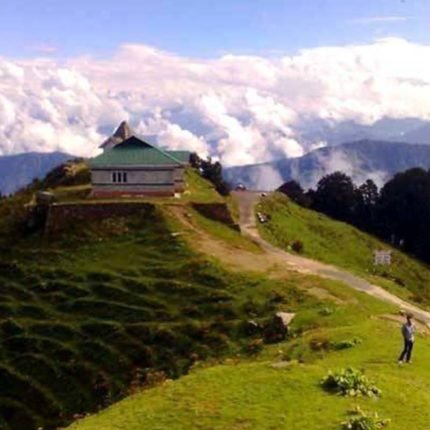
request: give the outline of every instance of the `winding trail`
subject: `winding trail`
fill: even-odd
[[[260,237],[257,227],[254,212],[254,208],[260,198],[261,193],[246,191],[238,191],[234,193],[234,197],[239,206],[241,232],[250,238],[260,246],[267,254],[271,255],[277,259],[282,258],[287,265],[292,269],[300,273],[311,274],[333,280],[339,281],[354,289],[395,305],[407,312],[412,312],[417,319],[430,327],[430,312],[424,310],[398,297],[384,289],[346,271],[333,266],[286,252],[272,245]]]

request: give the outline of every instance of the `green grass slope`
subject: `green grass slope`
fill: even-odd
[[[278,302],[271,301],[272,291],[269,283],[265,280],[233,275],[193,254],[186,246],[171,235],[159,211],[149,208],[145,219],[115,219],[75,228],[62,239],[48,243],[38,238],[24,239],[11,248],[1,250],[0,273],[0,330],[2,341],[0,345],[0,414],[11,429],[32,429],[57,425],[74,414],[91,411],[127,394],[139,368],[162,371],[171,378],[184,373],[196,359],[226,355],[241,348],[241,324],[249,318],[265,318],[273,313]]]
[[[292,326],[292,336],[288,341],[269,347],[255,357],[237,357],[213,366],[204,365],[196,366],[190,374],[176,381],[168,381],[158,387],[140,392],[97,414],[75,423],[69,430],[176,430],[197,429],[206,430],[243,429],[340,430],[349,410],[358,405],[366,411],[379,413],[380,417],[392,419],[389,427],[393,430],[427,428],[430,417],[430,369],[428,365],[430,358],[430,344],[427,336],[418,335],[414,364],[400,367],[395,363],[401,344],[399,323],[387,320],[385,315],[393,309],[368,296],[349,290],[336,283],[294,275],[292,285],[310,281],[321,288],[325,288],[336,300],[337,305],[330,301],[315,303],[310,307],[306,305],[307,298],[296,309],[297,317]],[[350,366],[359,369],[382,390],[381,398],[345,397],[326,392],[319,382],[330,370],[335,371]],[[355,346],[339,350],[337,345],[351,344],[353,340],[359,340]]]
[[[271,219],[269,223],[260,225],[260,232],[265,238],[280,248],[291,250],[291,245],[296,241],[301,241],[304,246],[302,255],[327,263],[344,268],[369,279],[373,282],[390,290],[398,295],[422,304],[430,305],[430,268],[373,237],[345,223],[333,220],[322,214],[301,207],[292,202],[284,195],[276,193],[261,200],[258,210],[270,215]],[[391,266],[380,266],[376,268],[373,264],[373,250],[392,249],[393,261]]]
[[[218,265],[194,253],[179,236],[174,235],[170,219],[164,217],[163,202],[142,202],[145,213],[138,216],[109,218],[95,222],[77,222],[57,237],[45,237],[41,231],[28,234],[23,228],[32,189],[0,202],[0,429],[15,430],[51,429],[69,422],[74,415],[93,412],[122,398],[140,386],[150,384],[154,379],[175,378],[186,373],[196,360],[230,356],[242,351],[249,341],[244,330],[244,322],[250,319],[265,321],[282,305],[293,309],[303,298],[303,294],[293,289],[283,293],[279,285],[260,277],[229,273]],[[193,172],[187,172],[189,196],[201,201],[210,201],[215,190]],[[56,187],[52,188],[70,198],[86,184]]]
[[[91,417],[73,424],[72,430],[219,429],[337,429],[351,406],[359,405],[393,419],[392,428],[425,428],[429,421],[429,372],[430,346],[426,337],[420,336],[414,366],[398,368],[394,362],[400,347],[398,322],[386,321],[385,315],[396,311],[388,305],[332,282],[287,272],[282,280],[270,280],[261,275],[229,272],[215,262],[193,252],[179,234],[166,202],[142,202],[146,216],[119,217],[92,222],[77,223],[57,237],[48,239],[39,233],[24,236],[18,226],[25,217],[24,204],[32,195],[24,194],[0,202],[0,267],[0,429],[11,430],[51,429],[69,423],[76,414],[95,413]],[[348,366],[362,368],[384,392],[380,399],[345,399],[321,390],[319,381],[329,370]],[[249,320],[264,324],[278,310],[297,313],[290,339],[261,351],[262,331],[249,332]],[[186,205],[193,197],[202,202],[212,202],[213,188],[190,171],[187,197],[176,201]],[[239,241],[237,233],[193,214],[203,229],[218,240]],[[350,349],[338,350],[336,345],[347,344],[357,338],[362,342]],[[74,190],[63,186],[62,193],[73,194]]]
[[[415,349],[413,364],[398,366],[397,360],[402,344],[400,329],[401,322],[394,307],[338,283],[309,276],[286,272],[286,276],[279,287],[283,294],[297,298],[297,290],[313,291],[320,299],[303,294],[299,300],[281,305],[282,309],[295,311],[297,315],[292,325],[290,337],[284,342],[265,347],[262,351],[254,355],[242,353],[217,363],[195,363],[188,375],[175,381],[168,380],[159,386],[139,392],[103,411],[73,424],[69,430],[168,430],[183,430],[191,428],[205,430],[243,429],[340,430],[350,410],[358,406],[372,414],[376,412],[383,418],[391,418],[390,429],[399,430],[406,427],[419,429],[427,427],[430,419],[430,369],[428,365],[430,357],[429,329],[421,326]],[[281,196],[274,195],[264,200],[259,209],[272,215],[271,223],[263,226],[265,237],[287,248],[295,239],[303,241],[307,255],[373,278],[407,295],[408,291],[388,278],[400,277],[419,293],[424,286],[427,267],[395,251],[395,260],[401,268],[389,273],[370,273],[372,249],[386,246],[350,227],[293,205]],[[359,369],[383,392],[379,398],[344,397],[325,391],[320,382],[330,371],[336,371],[348,367]],[[344,240],[350,241],[342,250],[341,245]]]

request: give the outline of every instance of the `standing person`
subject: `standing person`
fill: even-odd
[[[406,316],[406,322],[402,326],[401,330],[404,341],[404,348],[399,358],[399,365],[405,362],[408,363],[411,361],[411,356],[414,344],[416,327],[412,320],[414,315],[407,313]]]

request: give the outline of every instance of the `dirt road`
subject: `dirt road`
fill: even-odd
[[[262,248],[266,253],[274,258],[277,262],[281,259],[292,269],[301,273],[312,274],[325,278],[340,281],[348,286],[377,298],[393,304],[406,311],[413,313],[417,319],[425,323],[430,327],[430,313],[401,299],[378,286],[370,283],[364,279],[336,267],[286,252],[272,245],[260,237],[256,224],[254,209],[261,195],[260,193],[246,191],[234,192],[234,197],[238,203],[240,214],[240,222],[242,233],[248,236]]]

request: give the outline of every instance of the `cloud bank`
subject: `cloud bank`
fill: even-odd
[[[298,157],[325,142],[302,137],[301,130],[305,121],[323,120],[332,125],[345,120],[367,125],[385,117],[430,119],[430,46],[411,43],[402,39],[388,38],[366,45],[315,48],[301,51],[297,55],[272,58],[253,56],[227,55],[212,59],[200,59],[183,57],[142,45],[125,44],[110,58],[80,57],[61,61],[45,58],[18,60],[0,58],[0,155],[28,151],[49,151],[60,150],[78,155],[89,156],[97,152],[97,147],[113,130],[120,121],[126,119],[141,135],[154,135],[159,144],[172,148],[185,148],[218,158],[228,166],[262,162],[281,157]]]

